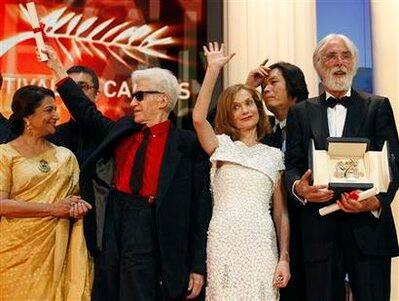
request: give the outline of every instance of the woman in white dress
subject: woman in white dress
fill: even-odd
[[[278,300],[278,288],[285,287],[290,279],[289,264],[289,222],[285,198],[281,182],[281,174],[284,168],[282,152],[278,149],[259,143],[260,139],[271,130],[260,98],[255,90],[243,85],[235,85],[226,89],[219,98],[215,122],[215,132],[206,119],[215,83],[222,68],[235,54],[223,55],[223,43],[219,49],[219,44],[215,42],[203,47],[208,64],[204,80],[193,113],[193,123],[202,147],[209,155],[212,163],[211,174],[211,185],[214,201],[212,218],[209,226],[207,248],[207,280],[206,299],[221,301],[249,300],[253,301]]]

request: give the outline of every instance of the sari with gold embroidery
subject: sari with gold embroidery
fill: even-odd
[[[65,218],[46,217],[38,218],[11,218],[1,217],[0,224],[0,300],[90,300],[90,293],[92,274],[91,264],[83,233],[83,223],[81,219],[75,222]],[[9,199],[31,202],[53,203],[70,195],[76,195],[78,191],[79,166],[75,157],[67,148],[53,146],[41,155],[30,158],[22,157],[10,144],[1,144],[0,149],[0,191],[9,193]]]

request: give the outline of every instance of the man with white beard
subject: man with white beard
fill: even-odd
[[[345,299],[344,279],[347,273],[355,301],[374,300],[389,300],[390,292],[390,278],[391,258],[399,255],[398,243],[390,205],[398,187],[398,183],[392,183],[387,193],[383,193],[360,202],[349,199],[347,192],[337,196],[325,186],[310,184],[311,172],[308,168],[308,150],[310,139],[314,140],[316,149],[327,149],[327,137],[361,137],[370,139],[370,150],[381,150],[385,141],[389,141],[392,172],[397,171],[399,152],[398,135],[391,106],[387,98],[356,91],[351,87],[353,78],[357,71],[358,54],[356,47],[348,37],[340,34],[330,34],[319,42],[313,54],[313,63],[323,85],[325,92],[319,96],[300,103],[291,108],[287,121],[287,138],[285,186],[292,199],[301,207],[301,226],[303,241],[303,253],[305,269],[307,300],[337,301]],[[330,202],[337,202],[342,210],[326,216],[320,216],[318,210]],[[399,176],[394,174],[392,178],[397,180]]]

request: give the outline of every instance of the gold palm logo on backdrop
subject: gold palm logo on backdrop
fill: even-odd
[[[148,25],[134,26],[128,21],[118,24],[113,24],[115,19],[113,18],[97,23],[98,17],[93,17],[83,20],[83,14],[77,14],[73,12],[67,12],[67,7],[54,10],[40,20],[43,25],[43,31],[48,39],[54,39],[59,47],[67,58],[72,61],[76,58],[81,59],[83,53],[100,58],[105,61],[108,53],[114,58],[128,68],[131,68],[124,58],[126,56],[146,65],[146,56],[156,57],[171,60],[175,59],[158,49],[162,46],[174,44],[176,41],[173,37],[167,36],[169,27],[165,26],[157,29],[154,25]],[[34,31],[26,31],[18,34],[10,38],[0,41],[0,57],[21,42],[34,38]],[[29,15],[27,9],[20,3],[19,8],[22,14],[23,19],[29,24]]]

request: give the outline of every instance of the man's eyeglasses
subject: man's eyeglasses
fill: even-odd
[[[132,99],[136,99],[136,101],[140,102],[144,99],[144,95],[147,94],[160,94],[164,92],[156,91],[137,91],[133,93],[132,94]]]
[[[326,62],[337,62],[340,60],[347,62],[352,60],[353,58],[352,53],[348,51],[346,52],[341,53],[343,54],[339,54],[335,52],[331,52],[326,54],[322,56],[322,59]]]
[[[95,87],[94,85],[90,85],[89,83],[79,81],[78,83],[77,81],[77,83],[81,89],[86,90],[94,89]]]

